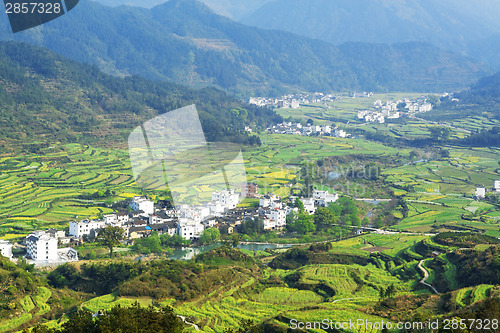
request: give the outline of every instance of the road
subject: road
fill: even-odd
[[[423,266],[423,264],[424,260],[421,260],[418,265],[419,269],[421,269],[424,274],[424,278],[420,281],[420,283],[431,288],[436,294],[440,294],[439,293],[434,286],[430,285],[431,284],[426,283],[426,281],[429,277],[429,273],[428,272]]]
[[[198,326],[195,324],[191,323],[186,320],[186,317],[179,315],[176,316],[181,319],[184,323],[191,326],[197,331],[199,331],[200,330]]]

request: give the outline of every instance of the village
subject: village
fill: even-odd
[[[272,107],[280,109],[297,109],[304,105],[317,104],[322,104],[327,105],[332,102],[346,98],[367,98],[373,96],[373,93],[362,92],[362,93],[355,92],[348,94],[326,94],[318,92],[310,94],[304,94],[298,93],[285,95],[278,98],[266,97],[253,97],[249,99],[249,104],[256,105],[262,107]]]
[[[330,136],[340,138],[347,138],[352,136],[343,130],[337,127],[333,127],[329,125],[322,126],[314,125],[310,123],[303,125],[300,123],[284,122],[273,126],[267,129],[268,132],[272,134],[286,134],[290,135],[313,136]]]
[[[25,259],[30,263],[40,266],[57,265],[79,260],[77,251],[70,246],[94,240],[97,236],[100,230],[108,226],[114,226],[123,229],[126,237],[122,242],[128,245],[133,244],[134,240],[148,237],[156,233],[160,235],[165,234],[172,236],[177,235],[191,242],[196,241],[207,228],[216,228],[223,234],[232,234],[244,222],[250,220],[259,221],[262,230],[282,230],[286,227],[288,215],[299,210],[293,206],[297,197],[292,196],[286,201],[271,193],[259,195],[259,186],[250,182],[241,188],[239,193],[234,189],[224,190],[212,193],[212,201],[204,206],[193,206],[183,205],[174,208],[169,201],[161,201],[155,202],[144,196],[131,198],[127,203],[129,209],[105,215],[100,219],[87,219],[71,221],[67,233],[61,230],[51,229],[43,231],[36,231],[26,237],[22,243],[26,249]],[[305,212],[311,215],[315,213],[317,207],[323,207],[338,200],[339,195],[315,189],[311,198],[300,198]],[[240,201],[240,197],[259,198],[259,206],[251,208],[237,208]],[[12,260],[13,256],[12,252],[13,244],[4,240],[0,240],[0,254]]]
[[[413,101],[407,98],[395,101],[387,101],[385,104],[380,100],[375,101],[372,110],[363,110],[358,112],[357,118],[366,122],[370,122],[385,123],[387,119],[397,119],[403,117],[411,117],[418,113],[422,113],[432,111],[433,108],[427,97],[423,96]]]

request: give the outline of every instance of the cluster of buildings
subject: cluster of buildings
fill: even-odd
[[[475,197],[478,199],[484,199],[486,195],[487,192],[490,191],[494,193],[500,194],[500,180],[495,180],[492,188],[491,188],[487,190],[487,188],[483,186],[477,187],[475,191]]]
[[[368,122],[372,122],[385,123],[386,119],[396,119],[405,116],[409,116],[418,113],[428,112],[432,110],[432,105],[425,96],[423,96],[415,100],[406,99],[395,101],[387,101],[385,104],[380,100],[375,101],[372,110],[363,110],[358,112],[358,119]]]
[[[268,132],[274,134],[287,134],[291,135],[314,136],[330,136],[344,138],[351,136],[345,132],[345,131],[336,127],[332,128],[332,126],[326,125],[327,126],[309,125],[303,125],[299,123],[284,122],[277,125],[275,125],[267,129]]]
[[[248,103],[263,107],[268,106],[276,108],[289,108],[296,109],[303,105],[333,102],[340,97],[330,94],[325,94],[317,92],[310,94],[290,94],[282,96],[278,98],[258,97],[251,97]]]
[[[108,226],[118,226],[124,230],[126,235],[129,240],[148,237],[154,232],[161,234],[178,235],[187,240],[197,239],[206,228],[214,227],[219,229],[223,233],[233,233],[238,226],[248,219],[258,219],[262,224],[263,230],[281,230],[286,227],[287,215],[299,209],[292,207],[296,197],[290,197],[288,203],[283,202],[281,198],[269,193],[263,196],[258,194],[259,189],[257,185],[250,183],[242,188],[244,196],[252,198],[259,198],[259,208],[237,208],[239,201],[239,194],[232,189],[214,192],[210,203],[204,206],[190,206],[184,205],[175,210],[169,203],[161,201],[156,203],[145,197],[133,197],[129,203],[131,212],[120,212],[104,215],[102,219],[70,221],[68,235],[63,231],[52,229],[44,231],[36,231],[25,238],[26,252],[25,259],[38,265],[51,265],[74,261],[78,261],[78,252],[71,247],[63,247],[89,240],[97,236],[100,230]],[[305,211],[310,214],[314,214],[318,206],[326,206],[330,203],[338,200],[338,194],[331,194],[327,191],[314,190],[312,198],[301,198]],[[12,244],[4,240],[0,240],[0,253],[7,258],[12,258]]]
[[[264,230],[280,230],[286,227],[286,217],[294,211],[298,211],[298,208],[294,208],[286,203],[282,202],[280,198],[270,193],[260,198],[258,212],[259,216],[262,221]],[[302,198],[300,199],[303,204],[305,212],[311,215],[315,213],[317,207],[324,207],[331,203],[336,202],[340,196],[337,193],[331,194],[327,191],[322,191],[314,189],[312,198]],[[292,203],[298,198],[291,196],[289,202]]]

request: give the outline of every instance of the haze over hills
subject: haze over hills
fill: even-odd
[[[358,42],[391,43],[414,41],[428,42],[442,48],[467,53],[472,42],[500,32],[500,2],[492,0],[468,1],[464,0],[407,0],[401,1],[371,0],[274,0],[242,20],[243,23],[267,29],[278,29],[328,41],[337,45],[346,42]],[[483,52],[479,52],[469,53],[475,55]]]
[[[272,0],[254,0],[250,1],[246,0],[200,0],[217,13],[231,18],[235,20],[239,20],[251,14],[257,10],[263,5],[271,1]],[[114,6],[127,5],[147,8],[151,8],[157,5],[167,2],[169,0],[95,0],[98,2],[108,6]]]
[[[107,7],[91,1],[83,1],[71,13],[37,28],[14,35],[7,33],[2,34],[2,39],[14,39],[46,47],[66,57],[79,61],[96,64],[109,73],[121,75],[137,74],[153,80],[167,80],[195,87],[214,85],[241,94],[275,95],[291,91],[398,90],[438,91],[460,89],[489,73],[489,69],[477,62],[431,46],[415,43],[398,44],[392,47],[379,45],[359,44],[355,47],[349,45],[338,48],[328,43],[284,32],[264,30],[245,26],[213,13],[208,7],[194,0],[172,0],[150,9],[122,6],[114,8]]]

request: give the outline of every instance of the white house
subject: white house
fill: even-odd
[[[311,215],[315,213],[316,207],[315,209],[314,199],[312,198],[303,198],[301,200],[304,206],[304,210],[309,214]]]
[[[484,187],[477,187],[475,192],[475,196],[479,199],[480,198],[485,198],[486,190]]]
[[[235,209],[239,202],[239,195],[237,192],[236,194],[234,189],[228,189],[230,190],[225,190],[214,192],[212,194],[212,201],[215,202],[220,202],[224,208],[229,209]]]
[[[27,256],[33,260],[38,261],[54,261],[58,259],[57,243],[58,243],[57,239],[44,232],[40,231],[36,231],[36,232],[26,237],[27,252]]]
[[[286,210],[282,209],[272,209],[266,212],[266,218],[275,223],[275,228],[273,229],[280,229],[286,226],[286,219],[287,213],[286,215]]]
[[[148,223],[151,224],[159,224],[166,223],[172,221],[173,221],[173,217],[172,217],[164,211],[160,211],[154,215],[151,215],[150,214]]]
[[[154,214],[154,202],[150,200],[146,197],[134,197],[130,203],[130,207],[135,211],[143,211],[146,215],[150,215]]]
[[[494,183],[494,187],[495,191],[500,192],[500,180],[495,180]]]
[[[106,225],[111,225],[118,224],[118,215],[115,213],[111,214],[108,214],[103,216],[103,219]]]
[[[271,193],[269,193],[263,197],[262,196],[259,200],[259,206],[265,208],[274,208],[272,209],[280,208],[281,206],[280,198],[275,195]]]
[[[331,194],[327,191],[322,191],[315,189],[314,189],[313,193],[313,197],[315,205],[318,206],[327,206],[329,202],[330,203],[335,202],[338,200],[339,196],[337,193]]]
[[[69,234],[78,238],[82,238],[84,234],[85,235],[89,235],[93,232],[97,232],[101,228],[105,227],[105,222],[102,220],[83,220],[81,221],[73,221],[69,223]]]
[[[177,234],[184,238],[185,239],[189,240],[193,240],[194,238],[198,238],[204,230],[205,226],[201,223],[196,222],[192,220],[186,219],[179,219],[179,222],[177,226]]]
[[[12,245],[9,241],[3,240],[0,239],[0,254],[3,256],[9,258],[7,259],[12,259]]]
[[[220,214],[224,213],[224,206],[218,201],[214,202],[211,202],[207,204],[207,208],[209,208],[211,216],[212,215],[220,215]]]
[[[273,230],[277,229],[276,225],[276,221],[269,219],[266,218],[262,220],[262,226],[264,230]]]

